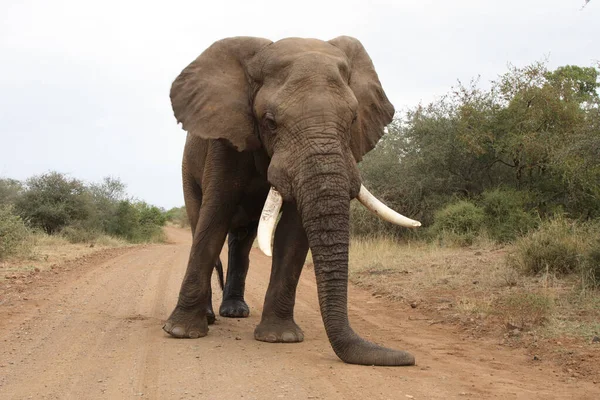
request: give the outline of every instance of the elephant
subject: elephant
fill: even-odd
[[[327,41],[303,38],[288,38],[276,41],[253,37],[232,37],[217,41],[186,67],[172,83],[170,97],[174,115],[187,134],[182,163],[182,174],[185,203],[192,226],[193,239],[188,263],[176,305],[162,329],[175,338],[197,338],[207,335],[212,310],[210,277],[228,236],[229,258],[221,315],[232,317],[248,316],[248,308],[243,298],[250,249],[257,235],[261,250],[272,257],[272,268],[260,322],[253,333],[256,340],[268,342],[301,342],[305,335],[293,318],[297,285],[309,248],[312,252],[321,314],[327,336],[336,355],[346,363],[366,365],[397,366],[414,365],[415,357],[406,351],[394,350],[364,340],[351,328],[348,317],[348,262],[350,201],[356,198],[383,219],[408,227],[415,227],[421,224],[387,208],[362,185],[357,164],[378,142],[394,115],[394,108],[385,94],[371,59],[360,41],[346,35]]]

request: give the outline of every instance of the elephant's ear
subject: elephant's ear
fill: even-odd
[[[266,39],[249,37],[235,37],[218,41],[208,48],[194,61],[184,69],[172,84],[170,95],[173,110],[177,120],[187,132],[205,139],[226,139],[239,151],[254,149],[260,145],[254,130],[254,119],[250,101],[251,97],[249,84],[245,69],[246,63],[261,49],[272,42]]]
[[[357,162],[361,161],[364,154],[373,149],[384,133],[384,128],[392,121],[394,114],[394,107],[389,101],[382,87],[372,61],[361,43],[357,39],[346,36],[340,36],[328,42],[344,51],[349,61],[350,71],[350,79],[349,84],[359,104],[357,120],[352,129],[351,148]]]

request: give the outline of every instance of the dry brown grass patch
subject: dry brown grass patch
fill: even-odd
[[[104,249],[128,246],[130,245],[126,241],[105,235],[98,236],[93,243],[70,243],[66,238],[59,235],[49,235],[39,232],[31,234],[28,238],[27,252],[10,258],[0,264],[0,274],[10,274],[29,271],[35,269],[44,270],[48,269],[53,265],[58,264],[84,256]]]
[[[577,277],[565,277],[550,273],[533,276],[524,276],[506,262],[507,254],[512,251],[512,247],[500,247],[481,240],[476,247],[464,248],[449,248],[420,242],[402,243],[388,237],[365,239],[352,239],[350,250],[350,279],[355,283],[383,296],[411,304],[426,312],[432,312],[445,320],[479,325],[485,331],[496,331],[501,334],[511,329],[534,330],[541,335],[551,337],[573,334],[583,338],[600,334],[600,294],[596,291],[581,292]]]

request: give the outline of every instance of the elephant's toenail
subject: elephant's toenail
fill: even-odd
[[[177,326],[170,331],[171,335],[175,336],[176,337],[184,337],[185,333],[185,329],[183,327]]]
[[[268,342],[269,342],[273,343],[277,341],[277,337],[274,334],[270,334],[266,336],[265,340]]]
[[[193,331],[189,332],[189,338],[190,338],[194,339],[199,338],[200,334],[198,331]]]
[[[290,332],[284,332],[282,336],[282,341],[287,342],[292,342],[296,341],[296,338],[294,334]]]

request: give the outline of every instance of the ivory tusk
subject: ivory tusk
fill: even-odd
[[[384,220],[405,227],[412,228],[421,226],[421,223],[406,217],[396,212],[388,207],[373,195],[361,184],[361,187],[357,199],[369,210]]]
[[[272,241],[273,233],[283,201],[281,194],[273,187],[271,187],[263,208],[259,222],[257,233],[258,244],[261,251],[268,256],[272,256]]]

